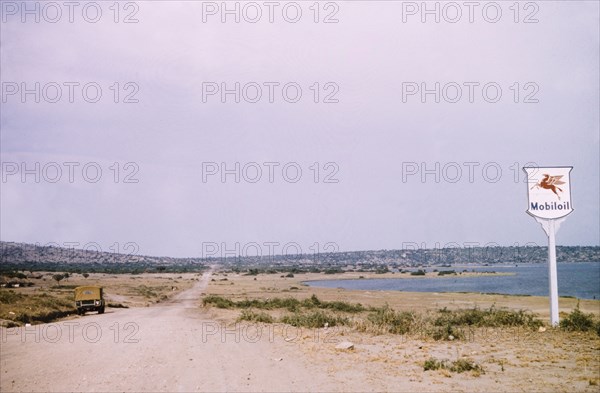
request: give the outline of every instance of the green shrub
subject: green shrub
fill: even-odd
[[[297,327],[318,328],[323,328],[326,324],[331,327],[343,325],[349,325],[349,320],[347,318],[336,315],[325,314],[323,311],[318,310],[308,313],[303,313],[297,312],[293,314],[286,315],[281,318],[281,322]]]
[[[234,302],[228,299],[224,298],[220,296],[213,295],[209,295],[203,299],[203,304],[204,306],[208,305],[212,305],[218,308],[226,308],[226,309],[235,307],[234,306]]]
[[[521,326],[529,327],[534,329],[542,326],[542,322],[536,318],[534,315],[523,310],[516,311],[507,309],[498,309],[492,306],[488,309],[482,310],[478,308],[455,310],[452,311],[445,308],[438,311],[438,316],[434,322],[434,326],[460,326],[462,325],[482,327],[499,327],[508,326],[512,327]]]
[[[450,364],[449,371],[460,373],[468,371],[484,372],[483,368],[479,365],[468,359],[459,359],[454,361]]]
[[[414,312],[397,312],[385,305],[384,307],[377,309],[368,316],[368,320],[376,326],[382,328],[389,333],[398,334],[406,334],[411,330],[411,326],[415,318]]]
[[[596,327],[597,332],[600,336],[600,322],[595,326],[594,320],[592,314],[586,314],[580,311],[579,306],[578,305],[569,315],[561,320],[559,326],[563,329],[570,331],[587,331],[592,330]]]
[[[330,302],[321,302],[318,307],[325,309],[331,309],[336,311],[352,313],[356,313],[361,312],[367,310],[359,303],[353,304],[345,302],[339,301],[334,301]]]
[[[321,300],[314,294],[309,298],[301,301],[292,297],[284,298],[274,298],[262,300],[260,299],[247,299],[235,301],[216,295],[210,295],[204,298],[203,302],[204,306],[209,304],[221,308],[238,308],[247,309],[251,308],[264,309],[286,309],[292,312],[298,311],[302,307],[310,309],[318,308],[323,309],[331,309],[336,311],[354,313],[365,311],[365,307],[360,304],[355,304],[339,301],[326,302]],[[296,286],[292,288],[298,289]]]
[[[441,368],[444,368],[444,362],[446,361],[441,361],[434,358],[430,358],[424,362],[424,371],[435,370],[437,370]]]
[[[264,312],[255,312],[251,310],[243,310],[238,318],[238,321],[249,321],[263,323],[273,323],[274,321],[273,317],[268,314]]]
[[[431,334],[432,338],[437,341],[443,340],[464,339],[464,334],[458,327],[450,325],[445,325],[443,326],[434,328]]]

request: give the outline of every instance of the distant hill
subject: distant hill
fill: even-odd
[[[49,246],[41,246],[33,244],[8,242],[0,242],[0,270],[29,270],[29,269],[54,271],[117,272],[171,271],[200,271],[206,268],[200,258],[180,258],[149,256],[117,253]]]
[[[357,269],[379,269],[383,266],[393,268],[463,264],[490,265],[500,263],[517,264],[547,262],[547,247],[488,247],[400,250],[379,250],[295,255],[281,255],[257,257],[201,258],[180,258],[124,254],[10,242],[0,242],[0,270],[35,270],[87,272],[116,272],[173,271],[202,271],[210,264],[217,264],[227,266],[270,266],[289,267],[299,265],[316,267],[320,270],[335,269],[346,266]],[[557,246],[557,258],[559,262],[581,262],[600,261],[600,247]]]

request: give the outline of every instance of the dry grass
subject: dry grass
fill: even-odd
[[[106,301],[109,305],[116,305],[123,307],[145,306],[150,304],[168,300],[173,295],[192,286],[199,277],[196,273],[179,274],[175,273],[145,274],[134,275],[128,274],[119,275],[98,273],[89,274],[87,278],[80,274],[71,273],[68,278],[58,282],[51,277],[57,272],[40,272],[28,273],[22,272],[18,279],[23,285],[13,289],[0,288],[0,324],[6,326],[17,326],[26,323],[34,323],[50,322],[70,315],[75,313],[73,290],[76,286],[89,285],[103,286]],[[2,278],[7,281],[7,276]]]
[[[20,293],[12,289],[0,289],[0,319],[5,320],[3,324],[7,327],[17,326],[26,323],[38,323],[49,322],[59,318],[74,314],[76,311],[72,297],[51,294],[46,292],[42,292],[37,294],[28,295]]]

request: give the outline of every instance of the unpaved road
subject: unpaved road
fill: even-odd
[[[208,272],[195,287],[180,294],[172,302],[147,308],[109,309],[102,315],[91,314],[79,319],[17,329],[2,329],[0,353],[0,392],[38,391],[43,392],[94,391],[182,391],[323,391],[340,390],[340,386],[327,377],[327,373],[312,365],[288,343],[268,334],[258,335],[256,330],[244,332],[230,327],[227,331],[203,314],[199,307],[200,294],[211,278]]]

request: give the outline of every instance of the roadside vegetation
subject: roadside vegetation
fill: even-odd
[[[20,271],[22,272],[0,273],[0,326],[9,327],[21,326],[28,323],[35,324],[52,322],[76,313],[74,298],[74,288],[84,285],[96,285],[105,288],[105,299],[109,308],[127,308],[131,306],[143,306],[167,300],[175,294],[189,287],[199,279],[199,273],[189,274],[185,277],[167,273],[125,276],[90,273],[47,272]]]
[[[0,289],[0,319],[5,320],[4,327],[12,327],[27,323],[42,323],[49,322],[76,313],[73,300],[67,297],[43,292],[38,294],[26,295],[17,292],[11,289]]]
[[[586,314],[581,311],[578,304],[576,308],[569,314],[565,317],[560,320],[560,327],[567,331],[576,331],[580,332],[595,331],[598,336],[600,336],[600,319],[595,319],[593,314]]]
[[[317,328],[337,326],[346,326],[364,332],[375,334],[387,334],[412,335],[431,338],[435,340],[455,340],[466,339],[470,330],[477,328],[490,328],[517,327],[532,330],[537,329],[544,324],[532,313],[522,310],[499,309],[493,306],[486,309],[475,308],[452,310],[446,308],[435,310],[396,311],[387,305],[379,307],[366,307],[358,303],[355,304],[341,301],[324,301],[313,295],[307,299],[281,298],[232,300],[221,296],[210,295],[203,298],[203,305],[226,309],[238,309],[242,310],[238,320],[269,323],[280,322],[298,327]],[[273,310],[280,310],[273,315]]]

